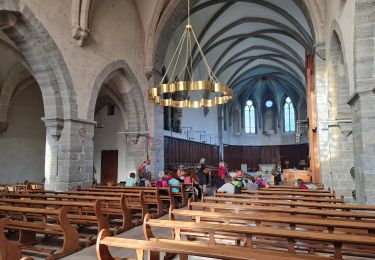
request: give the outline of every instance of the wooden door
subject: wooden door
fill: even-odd
[[[107,151],[102,151],[101,156],[101,184],[107,184],[108,182],[112,182],[117,183],[118,169],[118,150],[105,150]]]

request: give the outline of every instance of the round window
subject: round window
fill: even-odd
[[[265,103],[265,105],[267,108],[271,108],[273,106],[273,102],[271,100],[267,100]]]

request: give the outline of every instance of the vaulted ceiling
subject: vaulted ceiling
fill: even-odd
[[[311,20],[305,15],[306,11],[300,3],[296,0],[201,0],[191,8],[191,22],[209,64],[220,81],[227,82],[234,91],[234,100],[243,103],[250,98],[260,101],[266,97],[273,97],[277,103],[284,96],[290,96],[294,103],[305,102],[306,95],[305,84],[305,55],[313,51],[314,35]],[[186,23],[186,17],[176,30],[170,42],[165,61],[167,65],[177,45]],[[203,77],[204,65],[195,47],[193,51],[195,74]]]

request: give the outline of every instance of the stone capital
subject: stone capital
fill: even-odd
[[[42,120],[45,124],[48,134],[49,134],[58,141],[61,136],[61,134],[63,127],[64,129],[64,119],[56,118],[42,118]]]
[[[7,122],[0,122],[0,135],[6,132],[9,125]]]

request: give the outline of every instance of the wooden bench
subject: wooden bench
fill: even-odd
[[[276,252],[264,250],[257,250],[241,247],[243,248],[221,245],[210,245],[187,241],[180,241],[161,239],[151,239],[150,241],[121,238],[111,237],[107,230],[102,230],[97,241],[96,250],[98,260],[109,260],[122,259],[117,257],[112,256],[109,250],[110,247],[114,248],[135,249],[137,257],[136,260],[143,260],[146,251],[149,255],[148,259],[153,260],[160,260],[160,252],[165,252],[171,254],[179,254],[181,260],[187,260],[189,255],[192,256],[206,257],[219,259],[236,260],[264,259],[271,260],[286,260],[309,259],[327,259],[325,258],[311,257],[307,256],[306,258],[289,254],[285,252]]]
[[[201,198],[203,202],[209,202],[222,203],[229,202],[234,204],[253,205],[279,206],[289,207],[294,208],[303,207],[307,208],[326,209],[340,210],[349,211],[375,211],[375,206],[367,205],[342,204],[337,204],[321,203],[301,201],[295,201],[273,200],[251,199],[230,198],[206,196]]]
[[[22,203],[25,199],[34,200],[41,200],[48,201],[50,205],[63,205],[59,202],[73,202],[78,204],[76,205],[83,205],[88,202],[95,203],[100,200],[100,207],[97,206],[97,209],[90,210],[86,208],[83,216],[78,216],[83,223],[87,223],[83,218],[91,218],[88,223],[94,224],[91,222],[95,221],[94,217],[86,214],[90,212],[94,214],[103,216],[104,220],[100,217],[97,224],[98,232],[105,226],[113,226],[116,234],[127,230],[133,227],[130,211],[126,206],[125,195],[118,197],[90,196],[69,195],[63,194],[59,195],[51,194],[25,193],[0,193],[0,202],[6,198],[17,199],[16,201]],[[103,224],[110,222],[109,224]]]
[[[232,213],[257,212],[272,213],[280,215],[304,216],[324,218],[334,218],[349,219],[366,221],[373,222],[375,219],[375,213],[358,211],[360,212],[351,212],[335,210],[323,210],[315,209],[297,208],[281,207],[259,206],[245,205],[222,203],[216,203],[194,202],[189,201],[188,206],[189,209],[193,209],[193,207],[196,207],[213,212],[234,212]]]
[[[276,187],[271,187],[267,188],[261,188],[258,190],[264,190],[281,191],[285,191],[300,192],[304,193],[308,192],[319,193],[332,193],[330,189],[326,190],[325,189],[307,190],[296,188],[290,188],[282,187],[284,188]]]
[[[328,198],[312,197],[296,196],[274,195],[265,195],[243,194],[233,194],[221,193],[215,192],[214,196],[216,197],[233,198],[254,199],[258,199],[277,200],[300,201],[305,201],[323,203],[344,203],[344,201],[343,197],[339,198]]]
[[[123,194],[125,197],[125,205],[131,212],[136,213],[140,213],[140,217],[136,217],[137,219],[137,223],[143,220],[145,214],[149,212],[147,206],[144,201],[144,197],[143,192],[131,192],[127,193],[123,192],[112,192],[108,191],[104,192],[98,191],[60,191],[62,192],[47,190],[24,190],[21,194],[29,193],[33,194],[37,194],[68,195],[74,195],[83,197],[90,196],[121,197]]]
[[[173,235],[171,239],[181,240],[183,235],[188,235],[190,238],[195,235],[198,237],[204,236],[208,236],[209,244],[217,244],[216,235],[236,236],[243,237],[246,247],[254,248],[254,244],[266,243],[272,245],[273,250],[282,250],[286,247],[289,253],[297,254],[297,250],[302,250],[304,249],[310,253],[317,251],[327,253],[329,252],[334,255],[335,259],[342,259],[342,255],[348,253],[351,255],[357,254],[360,256],[375,257],[375,241],[374,237],[364,235],[332,234],[320,232],[309,232],[298,230],[290,230],[266,227],[240,226],[236,225],[213,223],[206,222],[201,223],[182,221],[177,221],[154,219],[150,219],[147,214],[144,223],[144,231],[147,241],[154,237],[151,227],[164,228],[173,229]],[[285,240],[280,243],[280,239]]]
[[[156,217],[160,217],[164,214],[163,206],[159,197],[159,192],[157,188],[151,187],[134,187],[114,186],[110,186],[96,185],[91,189],[77,188],[77,191],[92,191],[113,192],[122,192],[127,193],[134,192],[138,193],[142,191],[144,195],[144,200],[149,209],[148,210],[152,212],[155,208],[155,212]]]
[[[188,200],[188,196],[186,192],[186,189],[183,183],[178,184],[180,185],[168,185],[171,187],[171,191],[174,188],[176,188],[180,190],[177,192],[172,192],[173,197],[177,199],[177,200],[181,202],[180,208],[181,207],[185,207],[187,204]]]
[[[299,186],[295,186],[281,185],[274,185],[272,184],[268,187],[271,189],[295,189],[293,190],[297,189],[301,189],[300,188]],[[317,190],[323,190],[325,189],[324,185],[314,184],[317,188]],[[329,188],[328,186],[328,190],[331,190],[330,186]]]
[[[104,217],[101,211],[101,201],[97,200],[93,203],[89,202],[67,201],[38,200],[22,199],[18,199],[0,198],[0,205],[4,205],[24,207],[35,208],[54,209],[58,209],[64,206],[69,207],[69,211],[67,216],[68,220],[71,224],[76,224],[80,226],[88,226],[97,228],[98,232],[102,229],[109,229],[110,227],[109,223],[106,217]],[[94,241],[92,236],[84,236],[80,235],[81,238],[85,238],[87,240],[86,245],[93,245]],[[53,218],[49,218],[49,221],[57,221]]]
[[[243,188],[242,193],[247,194],[267,195],[277,195],[296,196],[306,196],[310,197],[335,198],[335,193],[316,192],[312,192],[309,190],[305,192],[295,191],[274,191],[269,189],[259,190],[250,190],[244,189]]]
[[[156,204],[157,208],[163,209],[163,213],[164,213],[164,209],[163,202],[167,203],[169,205],[166,208],[167,210],[170,205],[175,205],[174,194],[172,194],[170,187],[161,188],[159,187],[137,187],[139,186],[134,187],[114,186],[116,188],[111,189],[114,187],[110,186],[103,186],[107,188],[105,188],[104,189],[102,185],[100,186],[95,186],[94,190],[101,189],[111,190],[112,189],[112,192],[118,192],[118,190],[122,190],[126,192],[132,191],[134,192],[138,192],[142,191],[147,192],[157,193],[157,195],[150,194],[149,198],[151,198],[149,204],[152,205]],[[89,189],[78,189],[81,190],[85,190],[87,191]],[[157,196],[157,201],[155,201],[155,196]],[[161,215],[157,214],[157,216],[161,216],[162,214]]]
[[[375,236],[375,223],[371,223],[358,221],[331,219],[320,219],[304,217],[286,216],[277,216],[270,214],[249,214],[245,213],[239,214],[215,212],[211,212],[195,210],[174,209],[170,211],[169,216],[170,220],[176,220],[176,217],[183,217],[194,220],[197,222],[202,222],[207,221],[228,224],[253,225],[260,226],[272,226],[280,228],[293,229],[299,229],[324,231],[325,230],[332,233],[366,234],[370,236]]]
[[[4,219],[0,219],[0,259],[3,260],[33,260],[30,258],[26,257],[22,258],[22,256],[19,244],[14,242],[8,241],[4,233],[4,227],[8,220]]]
[[[0,206],[0,214],[6,217],[5,229],[10,230],[20,230],[19,243],[23,246],[20,248],[48,254],[48,259],[60,258],[80,250],[79,235],[77,231],[68,221],[68,215],[69,207],[64,206],[57,210],[51,209],[42,209],[25,207],[5,206]],[[40,234],[56,236],[61,236],[63,239],[63,245],[61,250],[57,252],[53,249],[37,247],[32,246],[37,243],[36,234]],[[46,221],[49,217],[58,220],[53,224]]]

